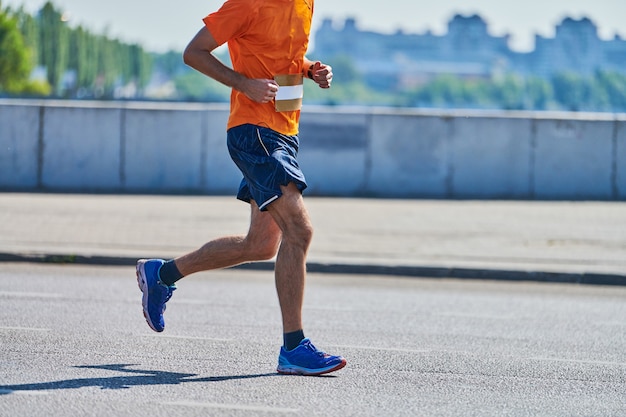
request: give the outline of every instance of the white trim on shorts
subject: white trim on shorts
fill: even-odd
[[[259,210],[261,210],[271,203],[279,198],[281,196],[276,195],[272,197],[259,206]]]

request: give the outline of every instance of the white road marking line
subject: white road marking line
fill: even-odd
[[[34,396],[36,395],[40,396],[44,395],[48,395],[51,393],[48,391],[37,390],[29,391],[16,391],[5,389],[0,389],[0,394],[7,394],[26,395],[30,395]]]
[[[568,359],[558,358],[536,357],[531,357],[530,360],[535,360],[553,362],[575,363],[579,364],[598,365],[624,366],[626,366],[626,363],[622,362],[606,361],[586,360]]]
[[[332,348],[346,349],[369,350],[387,351],[394,352],[417,353],[431,353],[436,351],[429,349],[415,349],[401,348],[379,347],[365,346],[343,345],[331,345]]]
[[[52,330],[53,329],[42,328],[38,328],[20,327],[0,326],[0,330],[17,331],[28,331],[43,332],[47,332]]]
[[[496,315],[484,314],[466,313],[444,312],[439,313],[435,313],[434,315],[438,316],[458,318],[482,319],[495,320],[507,320],[520,319],[521,317],[510,316],[506,315]]]
[[[247,405],[229,404],[207,403],[191,401],[178,401],[174,402],[162,402],[161,405],[185,406],[190,407],[229,410],[249,411],[256,412],[279,413],[296,413],[300,410],[285,408],[280,408],[261,406]]]
[[[61,298],[65,295],[56,293],[28,292],[4,291],[0,291],[0,297],[21,298]]]
[[[202,340],[206,341],[225,342],[232,342],[236,339],[229,339],[211,338],[207,337],[189,336],[168,335],[160,334],[140,334],[141,337],[160,338],[180,339],[187,340]]]

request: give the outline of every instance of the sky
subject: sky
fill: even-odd
[[[577,19],[588,17],[598,26],[599,36],[603,39],[612,39],[617,33],[626,40],[626,0],[457,0],[316,0],[312,31],[316,31],[324,18],[330,18],[339,25],[347,18],[355,18],[359,30],[386,33],[392,33],[401,30],[405,33],[419,34],[429,30],[436,34],[444,34],[450,19],[456,14],[468,15],[478,14],[486,20],[489,32],[494,36],[511,35],[510,48],[519,51],[533,50],[535,34],[550,37],[554,36],[556,26],[567,16]],[[98,34],[104,33],[128,43],[139,43],[149,51],[162,52],[173,50],[181,51],[202,25],[202,18],[220,7],[224,0],[179,0],[175,1],[155,0],[52,0],[56,7],[69,15],[71,26],[81,25]],[[0,0],[3,6],[19,7],[23,5],[28,12],[36,12],[46,0]]]

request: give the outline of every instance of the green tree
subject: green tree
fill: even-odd
[[[193,101],[218,102],[223,102],[229,99],[231,89],[230,88],[215,81],[206,76],[195,71],[186,70],[184,74],[179,75],[174,78],[176,90],[178,94],[178,98],[182,100]]]
[[[555,100],[565,109],[571,111],[578,111],[584,108],[586,104],[586,99],[588,95],[587,87],[584,82],[583,77],[573,73],[558,73],[552,79],[552,83],[554,91]]]
[[[28,51],[25,45],[23,37],[19,31],[17,19],[11,15],[8,9],[3,9],[0,2],[0,90],[14,93],[19,91],[27,82],[31,68]]]
[[[17,20],[19,29],[23,37],[25,46],[29,49],[29,58],[33,67],[37,67],[38,63],[39,37],[39,25],[36,19],[25,11],[23,7],[21,7],[15,12],[15,17]]]
[[[523,80],[519,77],[512,75],[507,75],[497,80],[491,85],[491,99],[496,105],[498,107],[505,110],[519,110],[524,108],[524,98],[525,92]]]
[[[76,90],[83,88],[90,88],[96,73],[93,69],[93,64],[90,60],[89,53],[90,44],[89,43],[89,34],[81,25],[69,33],[69,47],[72,52],[69,57],[68,64],[68,68],[75,70],[76,80],[76,85],[74,86]]]
[[[606,95],[609,107],[613,112],[621,112],[626,111],[626,75],[613,72],[600,71],[595,75],[597,88],[601,90]]]
[[[546,110],[553,99],[553,92],[551,84],[546,80],[536,77],[529,77],[526,81],[526,98],[527,108],[535,110]]]
[[[170,51],[160,54],[155,54],[153,59],[155,67],[165,75],[169,77],[173,78],[182,72],[185,68],[183,64],[182,58],[182,54],[177,51],[170,50]]]
[[[40,64],[46,67],[48,83],[52,86],[54,90],[60,92],[62,87],[61,82],[63,76],[68,67],[69,51],[69,31],[63,17],[62,13],[55,9],[51,2],[46,2],[39,14],[40,31],[39,32],[40,38],[39,60]]]
[[[98,74],[98,58],[99,54],[98,49],[99,44],[97,36],[85,30],[83,42],[85,43],[86,51],[84,61],[81,62],[81,66],[82,70],[80,71],[81,77],[79,77],[79,92],[82,96],[87,95],[93,96]]]
[[[134,79],[137,83],[138,87],[142,88],[146,86],[150,79],[154,66],[153,56],[145,51],[143,49],[140,45],[130,45],[129,49],[131,64],[131,72]]]
[[[333,105],[362,105],[368,103],[382,105],[394,105],[396,98],[394,95],[377,92],[372,90],[363,83],[357,82],[338,83],[334,81],[331,89],[323,89],[313,82],[309,80],[305,80],[304,85],[304,104],[310,104]]]
[[[462,81],[457,77],[450,75],[439,75],[429,82],[408,93],[406,101],[406,105],[415,106],[438,107],[448,107],[462,105],[468,102]]]
[[[353,83],[360,83],[363,81],[363,77],[350,57],[345,55],[340,55],[328,60],[329,65],[331,65],[333,72],[333,82],[343,85]]]

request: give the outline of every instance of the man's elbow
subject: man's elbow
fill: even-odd
[[[207,29],[203,27],[188,44],[183,53],[183,62],[192,68],[196,68],[200,65],[202,65],[206,55],[210,55],[212,52],[218,45],[215,40]]]
[[[188,45],[183,52],[183,62],[187,65],[193,67],[193,66],[194,58],[193,60],[194,54],[193,49]]]

